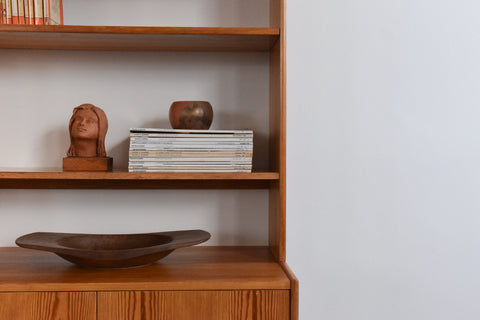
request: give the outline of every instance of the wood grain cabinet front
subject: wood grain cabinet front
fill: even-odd
[[[243,320],[251,319],[260,320],[285,320],[290,319],[289,306],[289,290],[229,290],[225,291],[132,291],[98,292],[98,320],[116,320],[120,319],[137,320]]]
[[[11,292],[5,293],[0,293],[0,319],[11,320],[96,320],[96,292]]]

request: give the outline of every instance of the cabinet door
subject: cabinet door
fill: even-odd
[[[161,320],[234,320],[238,319],[267,320],[289,320],[289,290],[239,290],[237,291],[140,291],[98,292],[98,320],[105,320],[132,319],[151,320],[156,319]]]
[[[17,320],[54,320],[58,319],[79,320],[92,320],[96,319],[96,292],[13,292],[11,293],[0,293],[0,319]]]

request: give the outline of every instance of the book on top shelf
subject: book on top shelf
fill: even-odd
[[[63,25],[63,0],[0,0],[0,24],[27,24],[31,25],[35,24],[40,25],[46,24],[51,25]]]
[[[29,18],[30,20],[29,11],[29,0],[24,0],[24,12],[25,24],[30,24]]]
[[[13,23],[12,18],[12,7],[11,0],[6,0],[5,4],[6,12],[6,22],[7,24],[11,24]]]
[[[33,25],[35,24],[35,17],[34,4],[34,0],[25,0],[28,5],[28,24]]]
[[[25,24],[25,7],[24,0],[17,0],[18,12],[18,24]],[[14,1],[16,0],[11,0]]]
[[[0,22],[1,24],[5,24],[6,22],[6,2],[5,0],[1,0],[0,3]]]
[[[11,4],[12,18],[12,24],[18,24],[19,20],[18,13],[18,5],[17,0],[11,0]]]
[[[63,25],[63,4],[62,0],[44,0],[44,24],[51,25]]]
[[[49,17],[49,0],[43,0],[43,16],[44,24],[47,24]]]
[[[34,0],[34,24],[37,25],[43,25],[44,23],[43,8],[43,4],[42,0]]]

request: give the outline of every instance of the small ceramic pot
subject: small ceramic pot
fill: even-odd
[[[210,103],[206,101],[176,101],[172,103],[169,112],[169,120],[172,128],[177,129],[202,129],[204,130],[209,129],[213,119],[213,111],[212,107]]]

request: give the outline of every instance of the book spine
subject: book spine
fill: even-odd
[[[49,4],[49,14],[48,12],[49,23],[47,24],[56,25],[63,25],[63,4],[62,0],[48,0]]]
[[[35,24],[34,1],[35,0],[28,0],[28,18],[28,24],[33,25]]]
[[[41,0],[34,0],[34,19],[35,25],[42,25],[44,24],[43,13],[43,1]]]
[[[213,136],[197,137],[193,137],[189,135],[185,136],[172,135],[164,136],[138,136],[130,135],[130,139],[140,140],[161,141],[253,141],[253,136]]]
[[[6,0],[6,22],[7,24],[11,24],[13,23],[12,18],[12,0]]]
[[[161,133],[166,134],[164,133],[173,134],[204,134],[208,135],[215,134],[253,134],[253,130],[197,130],[191,129],[193,130],[173,129],[166,129],[144,128],[131,128],[129,132],[136,133]]]
[[[189,135],[183,136],[176,135],[162,136],[138,136],[130,135],[130,139],[140,140],[163,141],[253,141],[253,136],[217,136],[215,135],[203,137],[193,137]]]
[[[12,8],[12,24],[18,24],[18,5],[17,0],[11,0]]]
[[[160,150],[183,151],[194,151],[196,150],[201,151],[212,150],[239,151],[249,151],[253,148],[244,146],[232,147],[218,146],[220,147],[204,146],[191,146],[179,147],[173,146],[151,145],[147,144],[145,145],[130,145],[130,150],[140,151],[155,150]]]
[[[246,143],[250,143],[253,141],[252,137],[210,137],[202,138],[180,137],[132,137],[131,135],[130,140],[133,141],[149,141],[152,143],[159,142],[163,143],[164,142],[177,143],[175,142],[182,143],[192,142],[199,143],[207,143],[205,142],[214,143],[221,143],[219,142],[228,143],[241,142]]]
[[[18,12],[18,24],[25,24],[25,7],[24,0],[17,0]]]
[[[133,158],[156,157],[160,158],[165,157],[169,157],[196,158],[200,157],[205,158],[212,158],[219,157],[226,158],[224,157],[237,158],[252,158],[254,152],[250,151],[221,151],[209,150],[194,152],[196,151],[188,152],[166,151],[165,150],[151,151],[141,151],[129,150],[129,157]]]
[[[5,0],[1,0],[0,3],[0,24],[5,24],[6,22],[6,9]]]
[[[143,145],[141,144],[150,145],[155,145],[176,146],[180,147],[189,146],[197,147],[202,146],[208,147],[210,146],[214,147],[221,146],[229,147],[238,146],[250,146],[254,145],[250,142],[238,141],[166,141],[158,140],[160,141],[144,140],[131,140],[130,143],[132,145]]]
[[[43,0],[43,24],[48,24],[49,16],[49,4],[50,0]]]
[[[175,159],[167,160],[162,159],[157,161],[148,159],[141,160],[133,159],[129,159],[129,165],[134,166],[150,166],[173,165],[201,165],[199,164],[208,165],[236,165],[251,166],[252,163],[251,160],[243,161],[238,160],[218,161],[208,161],[204,159],[193,161],[186,161],[182,159]]]
[[[128,168],[129,173],[130,172],[141,172],[150,173],[159,172],[157,173],[164,172],[230,172],[251,172],[251,169],[230,169],[226,170],[218,169],[192,169],[188,170],[168,169],[158,169],[132,168]]]
[[[128,161],[137,162],[208,162],[217,163],[215,162],[228,163],[234,162],[243,163],[250,163],[253,159],[249,157],[184,157],[130,157]]]
[[[29,21],[29,4],[28,0],[24,0],[24,10],[25,24],[30,24]]]
[[[174,163],[162,162],[140,163],[134,163],[130,162],[129,165],[130,167],[143,168],[159,169],[159,168],[182,169],[226,169],[224,170],[231,169],[246,169],[250,168],[251,164],[239,164],[227,163],[223,164],[209,163]]]
[[[43,0],[44,2],[44,24],[51,25],[63,25],[63,1],[61,0]]]

